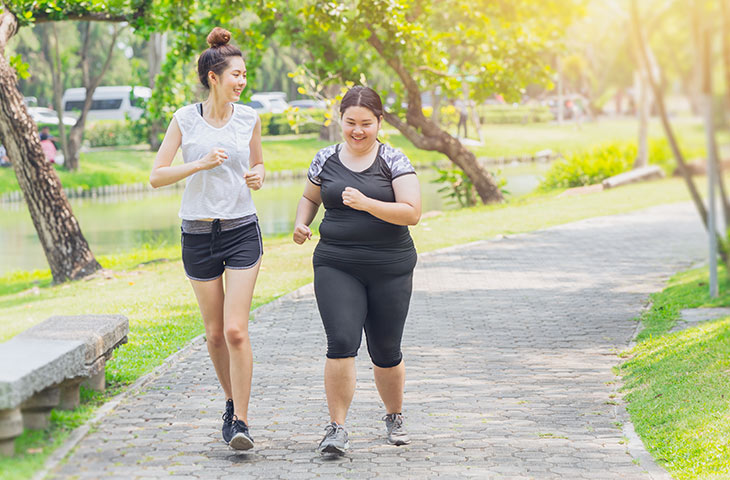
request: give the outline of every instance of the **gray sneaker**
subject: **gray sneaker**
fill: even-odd
[[[393,445],[399,446],[400,445],[405,445],[410,443],[410,439],[403,425],[403,417],[401,413],[386,414],[383,418],[386,424],[388,442]]]
[[[326,433],[319,445],[317,451],[322,454],[328,454],[343,455],[349,447],[348,435],[343,426],[333,422],[325,427]]]

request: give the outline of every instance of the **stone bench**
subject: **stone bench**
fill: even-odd
[[[13,455],[14,439],[24,428],[37,429],[47,428],[51,408],[72,409],[79,405],[79,387],[82,382],[90,388],[102,391],[105,387],[105,363],[111,356],[114,349],[127,341],[128,319],[121,315],[84,315],[80,316],[54,316],[0,345],[0,454]]]
[[[613,188],[641,181],[645,181],[664,178],[664,171],[658,165],[649,165],[649,166],[637,168],[614,176],[603,180],[602,184],[604,189]]]

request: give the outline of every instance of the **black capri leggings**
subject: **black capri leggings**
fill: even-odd
[[[377,367],[386,368],[397,366],[402,361],[401,340],[411,297],[413,272],[417,259],[415,252],[409,259],[387,264],[372,264],[350,263],[314,256],[314,284],[316,299],[327,337],[327,358],[346,358],[356,356],[360,346],[363,328],[366,335],[368,351],[372,361]]]

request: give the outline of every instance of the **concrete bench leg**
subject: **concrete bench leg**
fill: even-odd
[[[0,456],[12,456],[14,453],[14,439],[23,432],[23,422],[20,408],[10,409],[0,410]]]
[[[50,411],[59,404],[60,398],[60,390],[57,386],[43,390],[21,404],[21,408],[23,419],[23,424],[25,428],[39,430],[47,428],[49,424],[50,415]]]
[[[85,387],[96,391],[101,392],[105,391],[105,371],[103,367],[99,372],[85,379],[82,384]]]
[[[65,381],[59,386],[60,390],[60,400],[58,408],[62,410],[73,410],[79,406],[80,402],[80,385],[84,378],[80,377],[79,378],[69,379]]]

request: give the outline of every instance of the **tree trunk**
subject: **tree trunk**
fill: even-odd
[[[643,72],[638,69],[635,73],[635,89],[637,97],[637,114],[639,127],[638,130],[638,144],[637,155],[633,167],[638,168],[644,167],[648,165],[648,135],[649,113],[650,106],[649,97],[649,89]]]
[[[85,22],[82,27],[83,29],[82,34],[83,38],[80,62],[83,80],[83,85],[86,90],[85,100],[79,117],[70,130],[68,141],[68,155],[65,161],[68,169],[74,171],[78,169],[79,163],[79,155],[82,144],[86,119],[92,104],[94,92],[99,85],[110,64],[119,30],[115,26],[108,50],[106,60],[99,73],[96,77],[92,77],[90,73],[89,48],[90,48],[90,22]]]
[[[167,36],[167,32],[163,33],[153,33],[150,38],[149,47],[149,70],[148,85],[150,89],[154,89],[156,78],[160,73],[162,68],[163,62],[166,56]],[[151,151],[157,151],[161,144],[160,134],[164,132],[164,126],[159,121],[155,121],[148,124],[147,136]]]
[[[434,88],[431,93],[432,97],[432,105],[433,111],[431,117],[433,123],[440,126],[441,122],[440,115],[441,102],[441,98],[439,92],[440,88]]]
[[[101,268],[91,252],[62,190],[59,179],[51,165],[47,162],[39,141],[37,127],[29,115],[17,86],[17,79],[14,71],[5,57],[4,50],[8,39],[17,32],[17,20],[12,14],[0,14],[0,138],[6,148],[33,222],[50,267],[55,283],[86,276]]]
[[[687,186],[694,204],[706,228],[708,224],[708,215],[703,202],[695,186],[674,134],[664,103],[663,94],[659,83],[654,77],[655,66],[649,51],[649,47],[642,31],[638,11],[637,0],[631,0],[631,12],[632,32],[639,47],[639,52],[641,56],[641,62],[645,69],[646,76],[654,94],[654,98],[666,136],[678,165],[678,169]],[[728,253],[721,238],[718,238],[718,244],[723,262],[728,266]],[[717,235],[715,231],[709,233]]]
[[[58,37],[55,23],[40,26],[42,42],[42,50],[46,60],[49,65],[52,79],[53,95],[53,103],[57,113],[59,138],[64,159],[68,158],[68,140],[65,125],[63,122],[64,110],[62,99],[64,87],[61,64]]]
[[[422,136],[412,125],[406,124],[396,115],[386,112],[385,119],[395,127],[419,149],[437,151],[447,156],[449,160],[462,170],[472,182],[482,202],[486,204],[501,202],[504,198],[494,176],[482,168],[473,152],[464,147],[460,141],[431,123],[426,127],[429,133]]]
[[[730,111],[730,0],[720,0],[722,20],[721,25],[722,49],[725,83],[725,97],[727,108]]]

